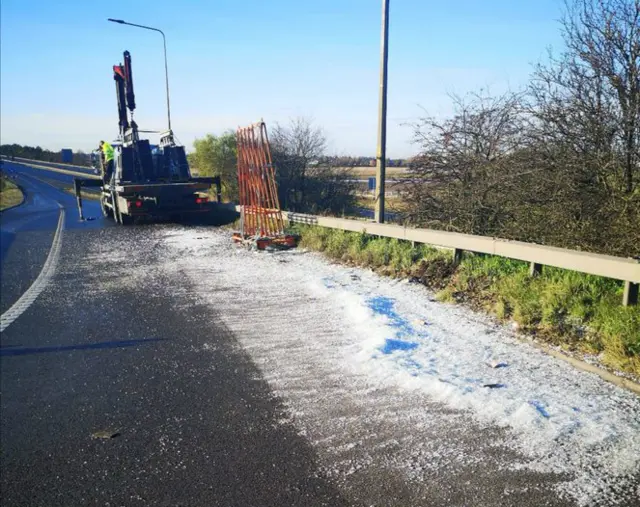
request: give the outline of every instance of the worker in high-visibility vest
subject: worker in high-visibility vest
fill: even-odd
[[[100,143],[99,148],[102,155],[103,181],[106,182],[110,181],[113,170],[114,150],[110,143],[106,142],[102,140]]]

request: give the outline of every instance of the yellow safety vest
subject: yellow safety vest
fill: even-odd
[[[112,146],[108,143],[104,142],[102,146],[105,162],[108,162],[114,159],[114,150]]]

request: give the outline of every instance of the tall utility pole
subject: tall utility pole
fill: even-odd
[[[378,223],[385,223],[385,186],[386,164],[386,137],[387,103],[387,78],[388,44],[389,6],[389,0],[383,0],[382,7],[381,61],[380,78],[379,103],[378,130],[376,165],[375,220]]]

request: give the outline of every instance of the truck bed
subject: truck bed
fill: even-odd
[[[161,193],[172,192],[181,193],[186,192],[205,191],[211,186],[211,182],[205,182],[196,180],[192,180],[187,182],[165,182],[143,183],[124,183],[116,184],[114,188],[116,192],[123,195],[127,195],[133,193],[143,193],[146,195],[156,195]],[[111,191],[111,185],[105,185],[102,189]]]

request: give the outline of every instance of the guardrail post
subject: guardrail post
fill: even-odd
[[[454,266],[455,266],[459,265],[462,260],[462,255],[463,251],[460,249],[456,248],[454,249],[453,262]]]
[[[625,281],[623,297],[623,306],[630,306],[638,304],[638,300],[639,290],[640,284],[631,282],[629,281]]]
[[[541,274],[542,272],[542,265],[534,262],[530,262],[529,275],[532,276],[537,276]]]

